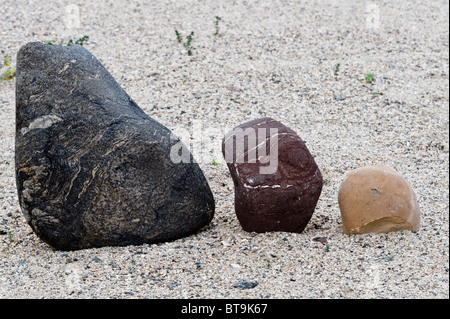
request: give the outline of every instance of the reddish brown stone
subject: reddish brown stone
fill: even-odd
[[[281,123],[270,118],[262,118],[245,123],[235,128],[225,136],[222,142],[222,150],[233,180],[235,188],[235,211],[239,221],[244,230],[251,232],[283,231],[292,232],[302,232],[311,218],[322,190],[323,181],[321,173],[313,158],[302,139],[292,130]]]

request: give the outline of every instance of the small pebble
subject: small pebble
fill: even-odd
[[[234,288],[243,289],[251,289],[257,286],[258,284],[258,283],[250,281],[240,281],[242,282],[238,282],[233,285]]]

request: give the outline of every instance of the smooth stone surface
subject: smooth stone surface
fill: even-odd
[[[415,231],[419,230],[420,224],[420,212],[418,203],[414,191],[406,180],[401,174],[390,168],[379,166],[366,166],[354,170],[348,173],[341,185],[339,190],[338,199],[340,210],[342,216],[343,228],[343,233],[383,233],[400,230],[411,230]]]
[[[222,150],[232,177],[235,188],[235,211],[239,221],[244,230],[251,232],[283,231],[290,232],[302,232],[311,218],[322,190],[323,182],[321,173],[313,158],[305,144],[295,132],[281,123],[271,118],[261,118],[240,125],[227,134],[222,141]],[[254,131],[258,142],[249,144],[249,139],[243,135],[234,137],[239,130],[246,132]],[[252,156],[256,159],[253,163],[248,159]],[[265,144],[266,147],[264,151],[258,148]],[[276,157],[272,156],[272,151],[276,153]],[[242,142],[243,147],[236,147]],[[255,149],[256,144],[257,153],[252,153]],[[263,159],[267,154],[270,158]],[[275,129],[272,135],[270,129]],[[275,147],[278,143],[277,153]]]
[[[197,231],[211,221],[215,209],[214,199],[207,182],[198,164],[192,162],[175,164],[170,158],[171,147],[180,142],[168,129],[144,113],[126,93],[97,59],[83,47],[76,45],[68,47],[34,43],[29,43],[21,48],[17,56],[16,103],[16,178],[21,209],[28,223],[41,239],[57,249],[70,250],[106,246],[120,246],[133,244],[154,243],[176,239]]]

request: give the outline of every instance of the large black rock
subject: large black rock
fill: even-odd
[[[57,249],[70,250],[106,246],[120,246],[133,244],[154,243],[176,239],[197,231],[210,222],[214,214],[215,205],[213,195],[201,170],[190,154],[190,163],[171,161],[171,148],[181,143],[168,129],[144,113],[119,85],[105,68],[90,52],[78,45],[68,47],[34,43],[29,43],[21,48],[17,56],[16,97],[16,176],[19,199],[23,214],[31,227],[41,239]]]

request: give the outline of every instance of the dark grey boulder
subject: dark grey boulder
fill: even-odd
[[[211,221],[215,207],[214,199],[208,184],[198,164],[194,162],[191,155],[189,163],[170,160],[172,147],[181,143],[168,129],[144,113],[93,55],[81,46],[55,46],[39,43],[29,43],[21,48],[17,56],[16,95],[16,178],[20,205],[27,222],[38,236],[56,249],[69,250],[106,246],[120,246],[133,244],[154,243],[177,239],[197,231]]]

